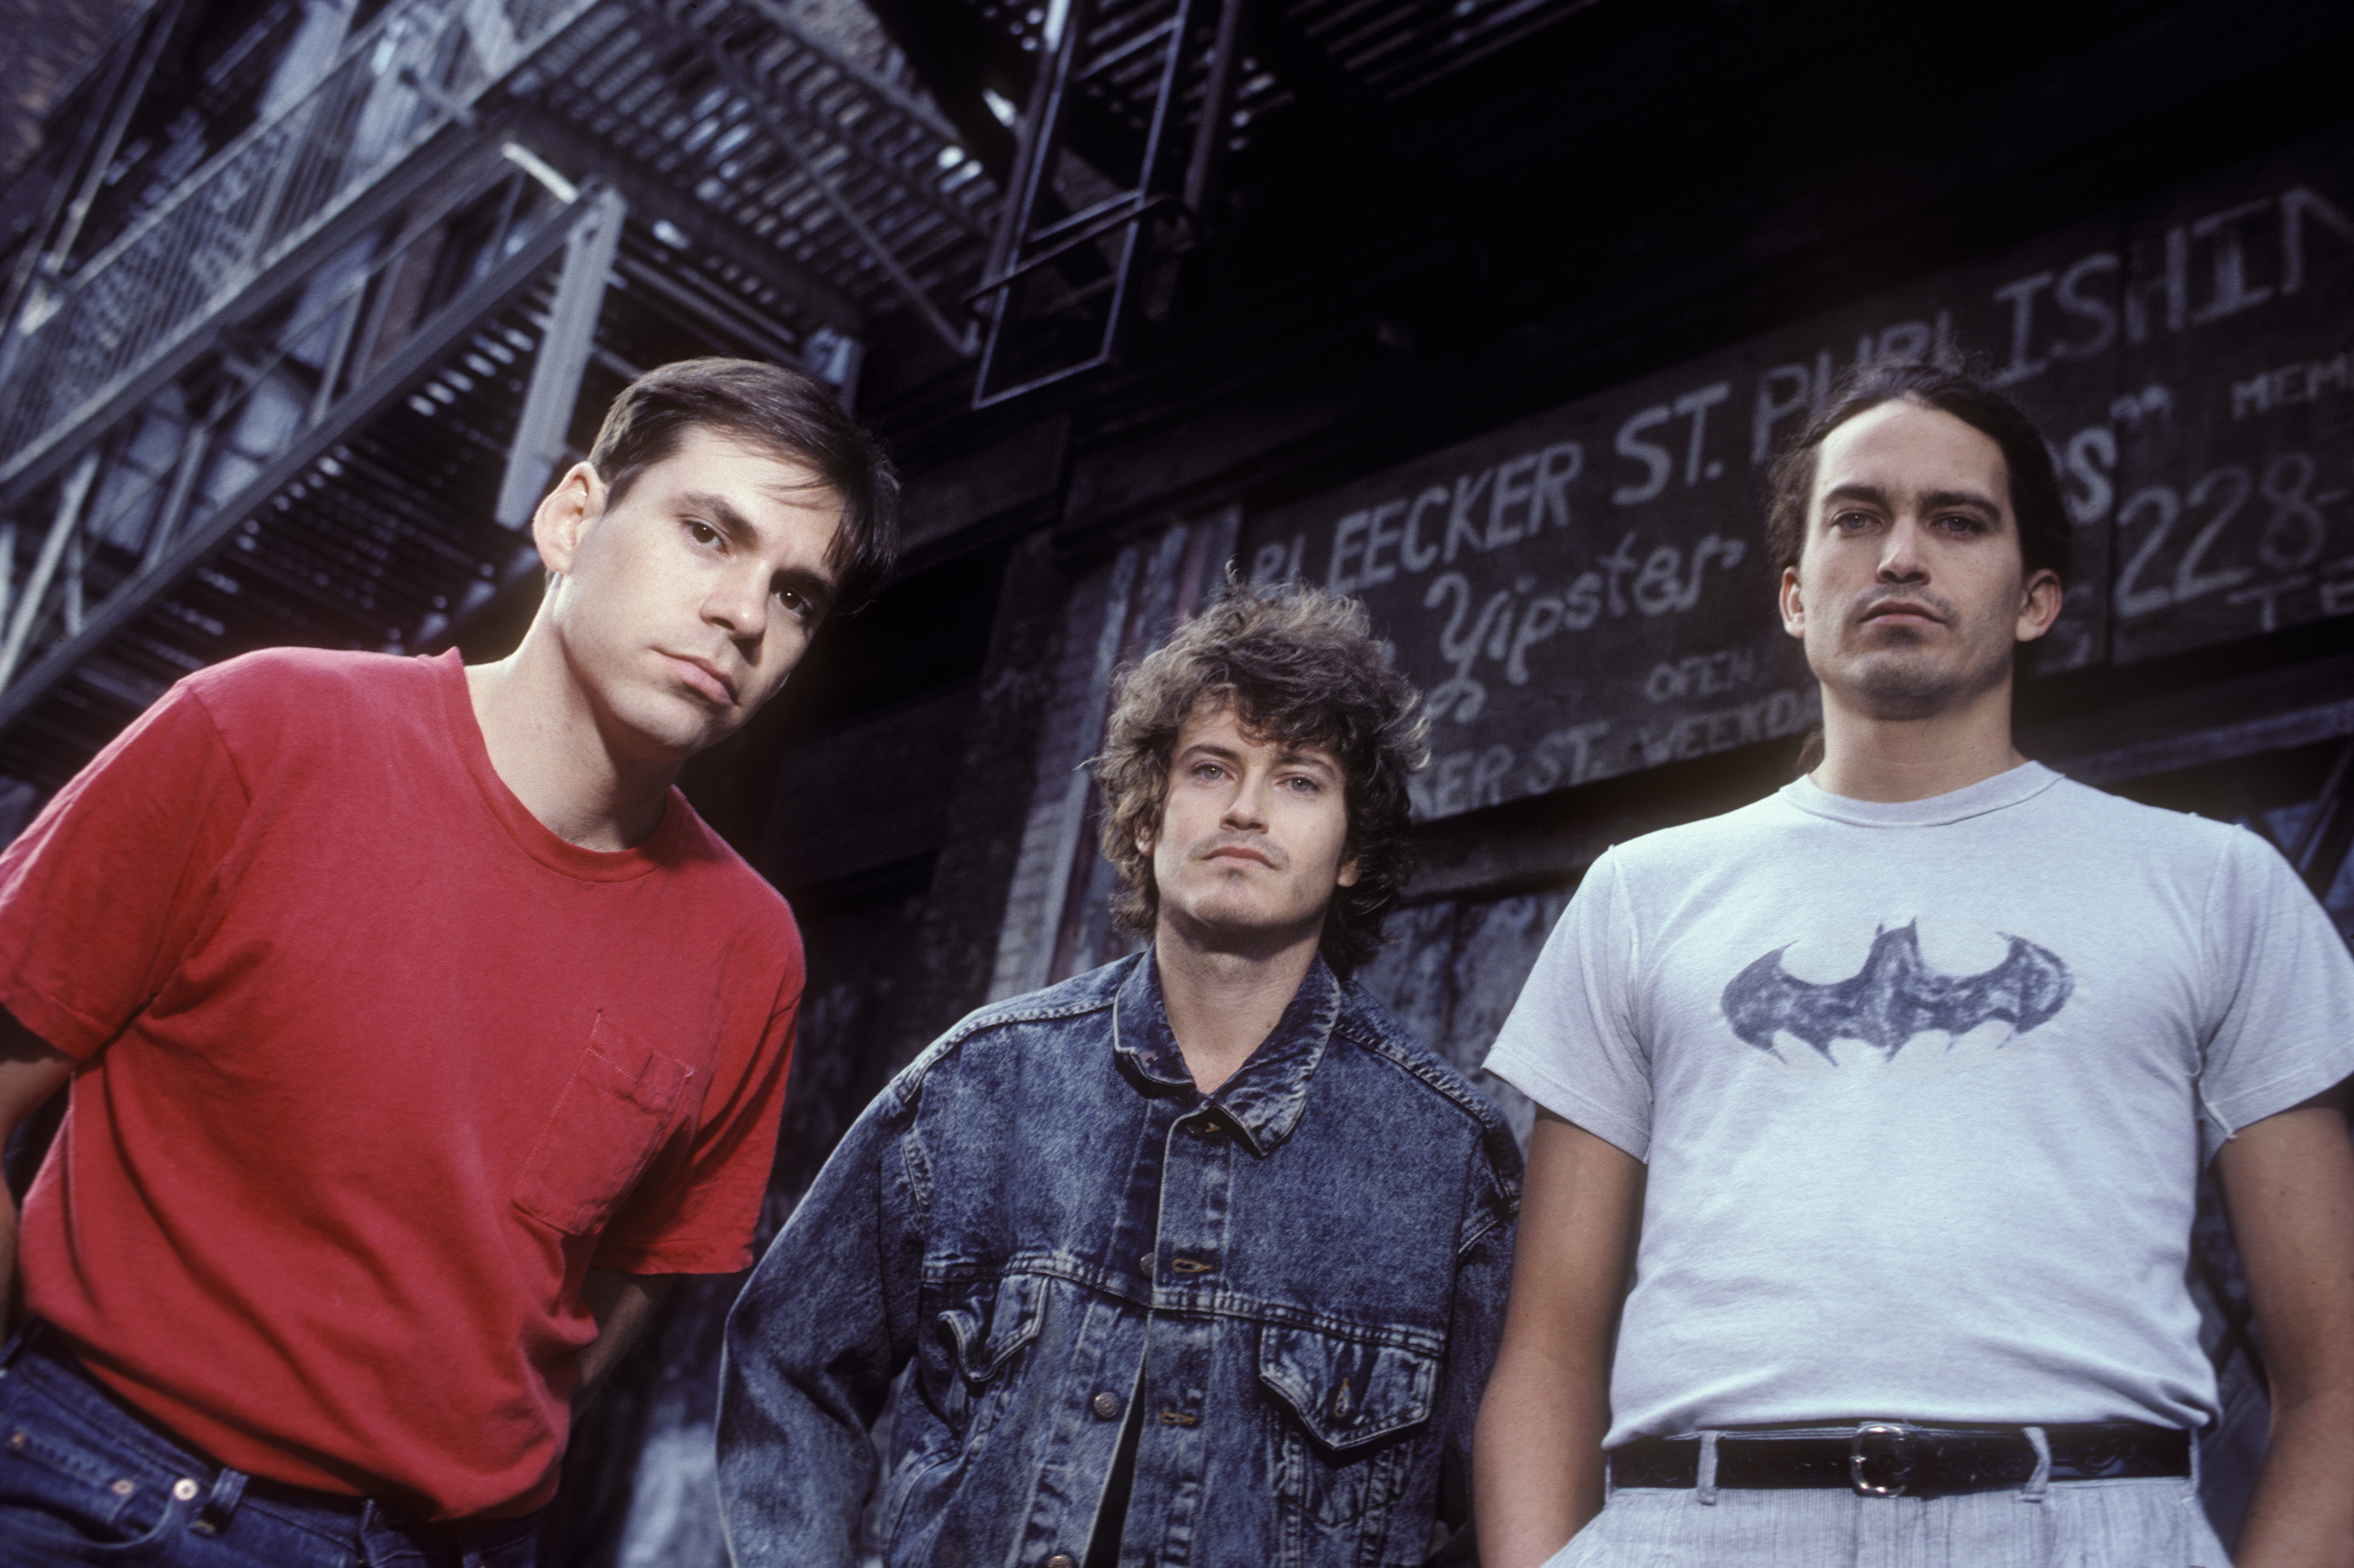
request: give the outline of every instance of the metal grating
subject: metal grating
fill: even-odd
[[[970,326],[952,303],[980,275],[999,191],[930,105],[828,48],[757,0],[683,0],[664,5],[605,5],[517,77],[516,95],[694,199],[712,215],[875,313],[913,307],[961,349]]]

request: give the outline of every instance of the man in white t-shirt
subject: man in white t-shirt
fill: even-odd
[[[1539,1103],[1504,1339],[1474,1446],[1478,1527],[1488,1568],[1627,1568],[1630,1565],[2227,1568],[2194,1492],[2194,1433],[2217,1416],[2216,1385],[2184,1278],[2198,1171],[2212,1158],[2234,1226],[2273,1386],[2273,1434],[2240,1542],[2239,1568],[2354,1563],[2354,1161],[2337,1087],[2354,1069],[2354,969],[2342,939],[2278,854],[2246,831],[2126,803],[2025,761],[2010,740],[2012,656],[2059,614],[2069,527],[2044,442],[2008,399],[1959,374],[1911,365],[1859,376],[1776,468],[1772,541],[1783,564],[1780,606],[1823,688],[1823,758],[1810,775],[1746,809],[1618,845],[1595,863],[1553,935],[1486,1065]]]

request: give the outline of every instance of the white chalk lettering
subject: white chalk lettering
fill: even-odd
[[[2053,274],[2046,270],[1994,290],[1993,297],[2011,305],[2010,356],[2008,364],[1995,378],[1999,384],[2012,384],[2040,375],[2048,367],[2049,360],[2030,357],[2034,295],[2053,283]]]
[[[1639,484],[1623,484],[1614,489],[1613,499],[1619,506],[1636,504],[1656,498],[1665,488],[1674,467],[1672,455],[1664,446],[1639,439],[1642,433],[1670,420],[1674,415],[1670,405],[1661,404],[1639,411],[1624,421],[1613,443],[1617,453],[1646,464],[1649,476]]]
[[[2295,187],[2282,195],[2284,260],[2281,291],[2285,295],[2301,291],[2306,278],[2305,222],[2307,217],[2317,218],[2348,242],[2354,245],[2354,225],[2334,205],[2308,188]]]
[[[1534,475],[1540,455],[1532,451],[1504,463],[1496,471],[1486,533],[1486,548],[1500,548],[1535,533],[1540,520],[1533,508],[1536,492]],[[1507,513],[1515,507],[1526,510],[1525,526],[1507,523]]]
[[[1696,485],[1703,476],[1713,479],[1723,471],[1723,462],[1710,461],[1703,471],[1702,461],[1708,410],[1730,399],[1732,387],[1730,382],[1718,382],[1709,387],[1681,395],[1673,404],[1675,414],[1691,418],[1684,482],[1687,487]]]
[[[2243,204],[2197,220],[2190,229],[2193,240],[2213,239],[2214,298],[2192,315],[2193,323],[2201,324],[2260,305],[2273,296],[2271,285],[2253,288],[2248,283],[2243,224],[2272,207],[2271,197]]]
[[[1754,408],[1751,454],[1753,465],[1764,465],[1772,453],[1776,424],[1784,418],[1809,408],[1814,401],[1813,379],[1806,364],[1798,363],[1775,366],[1760,374]],[[1787,396],[1777,395],[1776,387],[1788,388]]]
[[[2098,274],[2115,273],[2122,263],[2115,253],[2104,251],[2086,256],[2073,264],[2061,277],[2053,296],[2062,310],[2093,323],[2090,335],[2080,339],[2054,341],[2048,351],[2053,358],[2067,360],[2085,360],[2106,351],[2115,343],[2119,328],[2119,313],[2105,297],[2083,291],[2087,280]]]
[[[1449,502],[1449,492],[1445,486],[1432,485],[1426,488],[1416,496],[1407,514],[1402,556],[1407,571],[1418,574],[1433,564],[1440,555],[1440,546],[1436,542],[1423,546],[1418,542],[1419,524],[1424,512],[1430,507],[1445,507]]]
[[[1404,546],[1405,535],[1403,528],[1385,532],[1383,526],[1384,520],[1400,518],[1407,509],[1407,502],[1401,499],[1384,503],[1372,511],[1364,550],[1363,566],[1357,577],[1359,587],[1372,587],[1391,581],[1397,574],[1397,565],[1381,561],[1380,556],[1385,546]]]
[[[2106,426],[2094,426],[2080,430],[2068,440],[2062,464],[2065,477],[2082,487],[2081,491],[2064,492],[2065,504],[2072,523],[2082,526],[2103,521],[2114,502],[2115,493],[2109,475],[2118,461],[2118,448],[2114,431]]]
[[[1455,562],[1458,543],[1469,543],[1476,552],[1486,548],[1481,534],[1471,523],[1471,514],[1482,493],[1493,478],[1496,471],[1491,467],[1481,471],[1475,476],[1460,476],[1455,481],[1446,535],[1444,559],[1449,566]]]
[[[1557,528],[1566,529],[1571,526],[1571,511],[1567,496],[1567,485],[1581,474],[1583,464],[1583,445],[1574,440],[1549,444],[1541,451],[1535,487],[1539,500],[1540,516],[1531,518],[1530,533],[1537,533],[1542,518],[1550,518]]]
[[[2154,294],[2164,298],[2164,323],[2168,332],[2180,332],[2187,319],[2189,292],[2189,234],[2183,228],[2170,228],[2164,236],[2164,268],[2157,275],[2139,280],[2127,287],[2125,302],[2127,342],[2137,344],[2147,340],[2151,333],[2147,300]]]
[[[1371,510],[1362,510],[1346,515],[1336,524],[1325,587],[1331,592],[1343,594],[1354,591],[1359,580],[1350,568],[1351,559],[1363,552],[1363,536],[1371,524]]]

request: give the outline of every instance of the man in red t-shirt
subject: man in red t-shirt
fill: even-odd
[[[533,524],[550,587],[518,652],[493,664],[288,649],[246,656],[182,681],[64,789],[0,860],[0,1134],[70,1080],[66,1119],[19,1215],[0,1192],[0,1283],[21,1330],[0,1360],[0,1563],[82,1563],[92,1547],[137,1547],[144,1563],[284,1565],[398,1560],[405,1552],[514,1568],[531,1563],[531,1515],[551,1494],[571,1410],[627,1346],[674,1275],[742,1269],[771,1160],[802,965],[799,936],[784,901],[699,821],[672,783],[686,758],[735,732],[783,682],[822,620],[868,594],[889,563],[894,482],[878,449],[813,379],[770,365],[700,359],[650,373],[616,400],[592,452],[542,501]]]

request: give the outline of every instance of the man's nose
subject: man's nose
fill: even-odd
[[[1267,820],[1266,795],[1268,787],[1266,780],[1246,777],[1238,785],[1221,818],[1221,826],[1235,829],[1259,829],[1264,827]]]
[[[1883,536],[1877,576],[1881,582],[1908,582],[1925,580],[1927,575],[1922,527],[1918,521],[1908,517],[1900,517],[1893,522]]]
[[[710,623],[722,627],[736,641],[756,645],[767,626],[767,586],[765,572],[757,581],[748,574],[729,574],[708,591],[704,609],[704,618]]]

